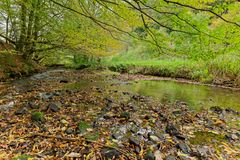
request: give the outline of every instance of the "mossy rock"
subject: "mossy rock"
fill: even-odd
[[[44,113],[40,112],[34,112],[31,117],[32,121],[43,122],[44,120]]]
[[[81,133],[85,133],[88,128],[92,128],[91,127],[88,123],[84,121],[80,121],[78,124],[78,131]]]
[[[32,156],[28,155],[21,155],[19,156],[15,157],[11,160],[34,160]]]

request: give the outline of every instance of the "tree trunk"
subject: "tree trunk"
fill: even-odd
[[[21,23],[20,30],[20,37],[18,41],[17,50],[23,54],[24,58],[28,57],[26,56],[28,55],[24,52],[26,37],[26,21],[27,17],[26,17],[27,15],[26,0],[23,0],[22,4],[21,5],[21,10],[20,25]]]

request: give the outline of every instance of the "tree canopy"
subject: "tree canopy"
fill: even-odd
[[[42,57],[54,49],[63,49],[93,55],[110,55],[126,49],[129,44],[134,44],[139,43],[151,47],[159,53],[176,54],[194,54],[201,58],[208,56],[212,56],[226,52],[233,52],[239,50],[240,32],[240,2],[233,0],[206,0],[202,1],[188,0],[183,2],[179,0],[95,0],[88,1],[84,0],[73,0],[69,1],[63,0],[2,0],[0,7],[1,21],[0,35],[6,42],[14,45],[17,52],[23,54],[25,58]]]

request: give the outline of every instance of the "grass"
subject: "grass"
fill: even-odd
[[[186,79],[199,81],[205,83],[230,84],[233,86],[240,86],[240,56],[236,54],[227,54],[223,55],[220,55],[213,59],[205,60],[206,61],[200,60],[193,60],[189,58],[171,57],[167,57],[167,58],[163,56],[159,58],[155,58],[143,60],[139,60],[139,58],[133,59],[127,59],[126,56],[113,57],[112,59],[104,60],[103,63],[106,67],[113,71],[124,73],[138,74],[158,76],[167,77],[178,78],[182,78]]]
[[[193,80],[205,83],[211,83],[230,86],[235,87],[240,86],[240,55],[235,53],[229,54],[222,54],[215,57],[210,56],[204,60],[188,57],[185,55],[160,55],[154,51],[149,49],[145,47],[132,47],[129,51],[110,57],[101,58],[101,62],[98,57],[89,57],[82,55],[77,56],[73,59],[68,59],[67,63],[65,62],[65,67],[70,68],[81,69],[90,67],[99,69],[106,68],[110,69],[112,71],[123,73],[138,74],[158,76],[167,77],[178,78],[182,78],[186,79]]]
[[[106,63],[106,65],[110,70],[124,73],[140,74],[158,76],[177,78],[183,78],[195,80],[205,81],[209,80],[208,70],[206,70],[205,63],[199,61],[195,61],[180,59],[173,59],[169,60],[163,59],[165,60],[148,60],[140,61],[110,62]]]

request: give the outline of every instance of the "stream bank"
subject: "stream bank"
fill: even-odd
[[[142,82],[125,80],[127,76],[107,71],[96,71],[87,69],[78,71],[62,69],[57,69],[34,75],[28,78],[16,81],[10,84],[2,85],[1,94],[0,106],[6,105],[1,108],[0,115],[1,136],[0,141],[0,156],[4,159],[10,159],[19,155],[23,155],[31,157],[35,159],[59,158],[100,159],[100,158],[121,159],[164,159],[239,159],[240,136],[239,129],[239,112],[231,108],[222,108],[218,106],[205,107],[200,110],[195,110],[186,102],[178,100],[170,101],[163,101],[158,97],[151,95],[146,95],[131,88],[132,87],[143,87]],[[159,94],[164,92],[161,88]],[[9,102],[13,105],[6,106]],[[155,83],[153,88],[156,88]],[[148,85],[147,88],[152,87]]]

